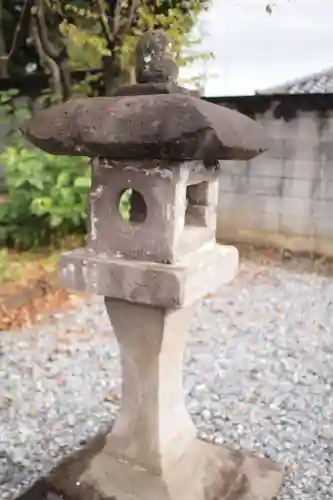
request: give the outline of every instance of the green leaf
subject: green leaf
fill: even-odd
[[[31,203],[31,210],[34,215],[43,215],[47,213],[50,213],[53,205],[52,199],[49,197],[44,196],[44,197],[35,198]]]
[[[79,188],[89,189],[91,186],[91,178],[87,176],[88,177],[79,177],[75,179],[74,183],[74,187]]]
[[[63,218],[61,216],[54,214],[52,215],[51,216],[51,227],[55,228],[61,226],[62,222],[63,222]]]
[[[70,181],[70,173],[66,171],[67,172],[60,172],[60,173],[57,178],[56,186],[57,188],[68,185]]]

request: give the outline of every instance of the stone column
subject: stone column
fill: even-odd
[[[120,348],[123,382],[122,406],[116,423],[110,434],[98,437],[77,455],[56,467],[48,483],[66,498],[86,500],[269,500],[277,494],[281,483],[280,469],[270,460],[257,458],[196,439],[195,428],[185,407],[182,386],[182,356],[189,325],[192,304],[234,278],[238,265],[238,253],[234,247],[217,245],[215,238],[219,167],[218,160],[232,159],[249,160],[266,148],[262,129],[254,122],[241,114],[198,99],[176,84],[178,71],[171,54],[169,42],[162,30],[142,36],[137,49],[137,84],[120,89],[116,97],[87,99],[71,101],[42,112],[25,125],[24,132],[36,146],[53,154],[85,155],[94,158],[89,217],[90,232],[87,247],[63,254],[61,261],[62,279],[69,288],[103,295],[108,313]],[[126,217],[119,207],[121,196],[130,188],[130,210]]]
[[[122,407],[117,422],[107,440],[107,449],[118,457],[158,474],[164,469],[179,459],[179,455],[195,438],[196,432],[185,406],[182,385],[182,362],[184,345],[186,340],[191,314],[190,308],[172,309],[168,310],[157,307],[137,304],[106,298],[106,306],[119,344],[122,364],[123,384]]]

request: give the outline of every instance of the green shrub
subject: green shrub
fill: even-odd
[[[5,182],[5,190],[8,195],[9,202],[0,204],[0,246],[14,247],[21,250],[32,249],[45,245],[61,243],[62,239],[73,234],[80,235],[86,232],[87,197],[90,189],[91,177],[89,162],[88,158],[49,155],[25,142],[17,127],[31,115],[27,105],[18,100],[18,92],[15,88],[5,92],[0,92],[0,104],[2,115],[2,121],[10,128],[6,138],[8,147],[0,154],[0,162],[4,166]],[[10,124],[15,125],[11,129]]]
[[[54,244],[70,234],[83,234],[86,230],[87,197],[90,189],[91,178],[89,162],[88,158],[49,155],[35,148],[28,148],[20,144],[7,147],[5,151],[0,155],[0,161],[5,167],[5,179],[10,202],[0,205],[0,245],[13,246],[19,249],[31,249],[43,245]]]
[[[5,188],[9,201],[5,203],[0,203],[0,246],[13,247],[20,250],[32,250],[39,247],[52,244],[58,246],[69,236],[80,236],[86,234],[87,210],[87,204],[91,181],[90,163],[88,158],[50,155],[26,143],[22,136],[18,131],[18,125],[30,116],[30,112],[26,106],[16,100],[18,93],[16,89],[5,92],[0,92],[0,107],[4,116],[4,121],[9,127],[10,117],[15,125],[9,132],[7,138],[7,147],[0,155],[0,163],[4,166],[5,180]],[[121,198],[119,209],[124,220],[128,220],[131,200],[131,190],[127,190]]]

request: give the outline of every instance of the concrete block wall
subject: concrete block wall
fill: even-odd
[[[281,103],[272,100],[263,112],[252,112],[252,117],[261,122],[269,136],[270,147],[268,151],[250,162],[222,162],[218,211],[217,236],[220,241],[229,242],[242,242],[277,246],[295,251],[305,251],[333,255],[333,109],[325,108],[321,102],[320,109],[316,109],[315,100],[311,97],[311,106],[300,106],[299,110],[289,95],[289,106],[284,107],[286,117],[275,111]],[[292,114],[286,112],[291,107],[295,107]]]

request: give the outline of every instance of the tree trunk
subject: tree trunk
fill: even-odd
[[[122,77],[123,77],[121,69],[114,57],[110,56],[103,56],[103,74],[104,78],[105,94],[108,96],[112,96],[116,91],[122,83]]]
[[[6,46],[3,34],[3,24],[4,20],[3,18],[4,14],[3,9],[3,0],[0,0],[0,78],[8,78],[8,62]]]

